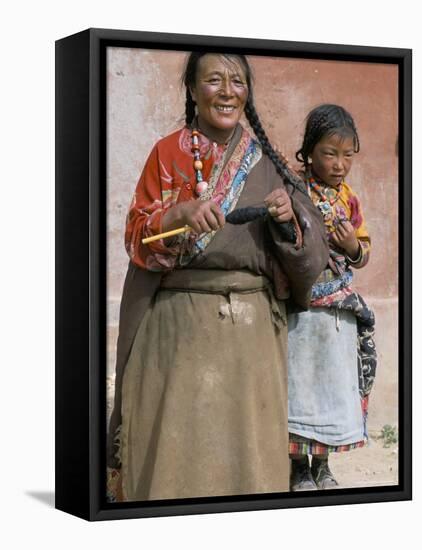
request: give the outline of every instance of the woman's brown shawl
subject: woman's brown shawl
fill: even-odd
[[[278,299],[286,299],[290,295],[297,305],[306,310],[309,306],[311,287],[327,264],[329,254],[322,217],[309,198],[298,191],[293,192],[289,184],[287,191],[291,197],[293,209],[303,234],[303,246],[297,250],[293,245],[282,240],[277,223],[263,218],[241,225],[226,224],[223,229],[219,230],[203,253],[193,259],[188,265],[189,269],[249,270],[253,273],[267,276],[274,284],[275,293]],[[121,389],[124,370],[138,327],[156,292],[165,273],[148,272],[130,263],[124,286],[120,310],[120,320],[117,347],[115,393],[114,409],[111,417],[108,437],[107,462],[110,467],[119,467],[119,463],[115,456],[118,446],[115,441],[116,431],[121,423]],[[263,156],[250,173],[236,208],[254,205],[263,205],[263,199],[274,189],[284,185],[268,157]]]

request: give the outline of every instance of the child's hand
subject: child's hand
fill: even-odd
[[[352,260],[356,259],[359,255],[360,248],[358,239],[356,237],[354,228],[350,222],[346,220],[340,222],[337,226],[336,230],[331,234],[331,238],[334,244],[338,247],[344,249],[346,253]]]
[[[267,208],[269,213],[277,223],[289,222],[293,216],[293,212],[290,198],[285,190],[281,188],[277,188],[264,198],[264,202]]]

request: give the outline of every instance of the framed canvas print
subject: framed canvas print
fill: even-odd
[[[56,42],[56,508],[89,520],[98,520],[402,500],[411,499],[411,50],[401,49],[90,29]]]

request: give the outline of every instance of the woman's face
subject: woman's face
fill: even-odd
[[[198,121],[200,129],[211,139],[220,142],[224,142],[230,137],[241,117],[248,97],[248,89],[245,72],[240,63],[235,57],[227,58],[217,54],[205,54],[198,63],[195,86],[190,89],[193,100],[196,102],[198,110]]]
[[[312,160],[312,170],[315,176],[322,180],[326,184],[332,187],[338,187],[350,171],[354,154],[354,144],[352,136],[344,138],[334,133],[334,135],[323,137],[315,146],[310,156]]]

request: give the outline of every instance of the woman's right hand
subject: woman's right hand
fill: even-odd
[[[194,232],[198,234],[207,233],[222,228],[225,223],[225,218],[219,206],[211,200],[205,201],[195,200],[182,202],[170,208],[163,217],[162,223],[163,231],[166,231],[187,225],[191,227]]]

